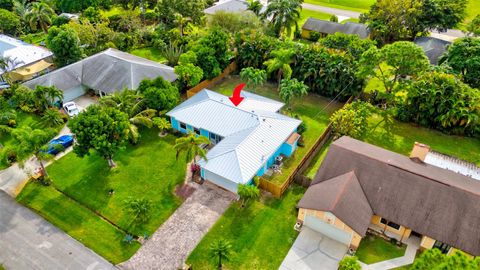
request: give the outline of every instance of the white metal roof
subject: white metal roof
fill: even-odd
[[[302,121],[294,119],[276,112],[283,106],[283,103],[243,91],[242,96],[246,99],[236,108],[226,96],[209,90],[203,90],[171,111],[167,115],[187,124],[213,132],[225,138],[207,153],[207,161],[203,160],[199,162],[203,168],[225,178],[237,183],[247,183],[267,161],[270,156],[275,153],[295,130]]]
[[[24,83],[28,88],[34,88],[36,85],[49,86],[53,85],[63,90],[67,90],[82,85],[86,86],[92,89],[110,93],[121,90],[124,88],[132,89],[136,89],[143,79],[154,79],[160,76],[166,80],[172,82],[178,77],[174,72],[173,68],[156,62],[114,49],[108,49],[104,51],[86,58],[77,62],[54,71]]]
[[[480,181],[480,167],[479,167],[472,163],[467,162],[463,160],[436,152],[432,151],[429,151],[426,156],[424,162],[428,164],[455,172],[472,178]]]
[[[7,71],[10,71],[36,62],[49,57],[53,55],[53,53],[45,48],[38,46],[32,45],[8,36],[0,34],[0,57],[8,57],[18,63],[18,64],[14,66],[10,66]],[[0,70],[0,74],[3,74],[4,71]]]

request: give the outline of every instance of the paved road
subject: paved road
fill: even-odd
[[[353,11],[334,8],[317,5],[313,4],[303,3],[302,6],[305,9],[334,14],[338,16],[354,18],[358,19],[361,13]],[[458,38],[466,36],[464,35],[466,34],[459,30],[455,29],[450,29],[445,32],[433,31],[432,32],[431,36],[448,41],[452,41]]]
[[[8,195],[4,192],[0,190],[0,261],[7,269],[16,270],[32,270],[36,269],[41,270],[45,269],[52,270],[113,270],[117,269],[113,265],[46,221],[35,213],[17,203]]]
[[[208,231],[229,206],[236,195],[205,182],[202,186],[194,183],[189,184],[197,189],[154,234],[152,238],[143,245],[131,259],[126,262],[119,265],[120,268],[131,270],[142,270],[146,269],[157,270],[175,270],[181,268],[189,255]]]

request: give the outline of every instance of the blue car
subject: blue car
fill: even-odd
[[[73,135],[64,135],[60,137],[49,142],[48,147],[47,153],[52,155],[56,155],[57,154],[62,150],[72,145],[74,140],[73,137]],[[63,147],[59,147],[60,144]]]

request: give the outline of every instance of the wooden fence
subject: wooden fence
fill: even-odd
[[[233,72],[237,69],[237,66],[235,62],[232,62],[232,63],[228,65],[220,75],[210,80],[204,80],[194,87],[188,90],[187,91],[187,98],[191,97],[202,90],[211,86],[217,83]]]
[[[260,180],[259,187],[273,194],[276,198],[280,198],[285,191],[294,179],[297,174],[302,174],[308,167],[317,153],[318,153],[326,142],[330,139],[332,132],[332,125],[330,122],[325,130],[315,143],[309,150],[306,154],[302,159],[299,164],[290,174],[285,182],[279,185],[261,177],[260,176]],[[351,103],[355,97],[351,96],[345,104]]]

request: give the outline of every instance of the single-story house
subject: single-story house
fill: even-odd
[[[428,146],[416,142],[410,158],[348,137],[343,137],[332,143],[322,164],[310,186],[298,204],[299,210],[298,219],[302,224],[344,244],[355,250],[369,229],[404,242],[411,237],[420,237],[420,246],[424,249],[436,247],[446,254],[458,249],[475,256],[480,255],[480,181],[468,176],[468,172],[462,169],[458,173],[451,170],[452,166],[437,167],[426,162],[427,157],[431,163],[438,163],[438,157],[428,157],[431,153]],[[449,162],[445,158],[442,162]]]
[[[414,41],[414,43],[421,47],[426,55],[430,61],[431,64],[435,65],[437,64],[440,57],[447,49],[447,48],[451,43],[451,42],[444,40],[432,37],[417,37]]]
[[[233,192],[237,191],[238,184],[252,183],[254,176],[262,176],[271,166],[275,164],[279,156],[290,156],[295,151],[300,135],[295,132],[302,121],[288,117],[278,112],[285,104],[242,90],[243,102],[238,106],[234,106],[227,96],[205,89],[195,95],[167,113],[170,118],[173,129],[186,133],[191,132],[208,137],[214,146],[207,154],[207,159],[199,161],[202,178]]]
[[[324,37],[339,32],[347,34],[354,34],[359,36],[360,38],[365,39],[369,37],[369,31],[367,25],[359,23],[351,22],[341,23],[333,22],[325,20],[317,19],[309,17],[302,27],[302,32],[301,34],[303,38],[308,39],[310,38],[310,33],[315,32],[320,33],[321,37]]]
[[[24,83],[24,85],[32,89],[37,85],[48,86],[55,86],[64,91],[64,102],[70,101],[85,94],[87,89],[91,89],[101,96],[121,90],[125,88],[132,89],[136,89],[142,80],[147,79],[154,79],[160,76],[166,80],[172,82],[178,77],[174,72],[173,68],[165,65],[124,52],[114,49],[108,49],[104,51],[86,58]]]
[[[212,6],[205,9],[204,12],[207,15],[212,15],[219,11],[240,13],[248,10],[248,1],[246,0],[223,0],[216,3]],[[263,5],[261,12],[265,11],[267,1],[260,1]]]
[[[52,59],[53,53],[47,49],[39,46],[32,45],[6,35],[0,34],[0,57],[9,58],[13,61],[6,70],[0,70],[0,75],[6,72],[10,72],[10,75],[13,81],[24,81],[32,78],[48,70],[52,65]]]

